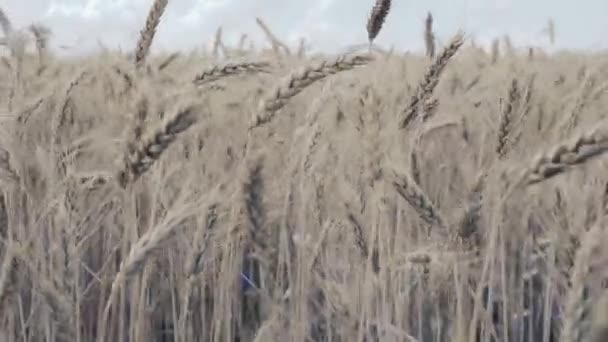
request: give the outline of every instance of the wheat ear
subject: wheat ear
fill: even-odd
[[[165,121],[162,126],[150,134],[147,138],[143,139],[137,148],[130,148],[130,152],[125,155],[125,165],[118,175],[119,184],[124,188],[130,183],[135,181],[148,170],[160,158],[162,154],[177,137],[181,133],[185,131],[195,123],[196,119],[196,111],[194,106],[190,105],[177,110],[174,115]]]
[[[411,178],[408,174],[400,174],[394,171],[390,180],[389,180],[399,195],[407,201],[418,214],[422,220],[431,225],[442,228],[445,227],[445,222],[438,210],[428,197]]]
[[[370,15],[368,19],[366,28],[367,28],[369,42],[371,46],[373,41],[377,36],[381,30],[388,14],[390,10],[391,4],[391,0],[377,0],[372,8]]]
[[[140,31],[140,36],[136,47],[135,56],[135,64],[139,67],[143,65],[148,54],[159,23],[162,16],[168,3],[168,0],[155,0],[148,14],[144,29]]]
[[[364,65],[372,61],[372,57],[364,55],[341,55],[333,60],[327,61],[323,61],[315,65],[305,67],[289,75],[260,101],[258,111],[253,119],[252,128],[260,126],[272,120],[276,112],[287,104],[290,99],[301,92],[307,87],[320,80],[340,72],[352,69],[358,66]]]
[[[419,112],[419,107],[430,99],[439,81],[440,76],[448,62],[455,54],[464,43],[464,32],[459,32],[450,42],[446,48],[440,53],[427,71],[423,79],[419,85],[416,94],[411,99],[408,105],[402,112],[399,127],[403,129],[407,128]]]
[[[567,142],[558,144],[549,152],[539,154],[533,161],[531,166],[524,171],[524,178],[527,184],[529,185],[541,182],[564,172],[570,167],[582,164],[595,157],[608,151],[608,133],[606,127],[595,127],[594,129],[580,134]]]
[[[251,74],[265,71],[265,69],[271,65],[267,62],[243,62],[241,63],[229,63],[222,66],[214,66],[205,70],[194,77],[193,83],[199,85],[222,78],[242,74]]]

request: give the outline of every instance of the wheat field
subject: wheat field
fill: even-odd
[[[8,15],[0,11],[3,33],[0,75],[0,341],[159,341],[430,341],[608,342],[607,249],[608,165],[602,155],[608,148],[608,54],[589,52],[548,53],[537,47],[513,47],[507,39],[495,42],[490,52],[474,44],[464,32],[457,32],[441,46],[436,42],[431,12],[424,23],[425,54],[385,50],[373,43],[390,14],[390,1],[378,0],[371,9],[367,27],[369,41],[340,55],[309,54],[305,48],[286,45],[259,17],[256,21],[267,37],[270,48],[249,48],[245,34],[237,46],[226,46],[219,28],[212,49],[188,53],[150,54],[155,34],[168,0],[155,0],[132,53],[108,50],[86,57],[57,57],[48,46],[51,31],[41,26],[14,28]]]

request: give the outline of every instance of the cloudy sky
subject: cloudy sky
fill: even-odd
[[[608,48],[608,0],[393,0],[393,7],[377,43],[387,47],[393,46],[399,49],[422,49],[421,35],[426,12],[431,11],[435,18],[435,31],[440,41],[444,41],[460,27],[482,44],[508,32],[515,45],[532,44],[545,46],[548,40],[541,32],[549,17],[555,20],[557,35],[557,45],[564,48],[585,49]],[[153,47],[158,50],[195,48],[210,43],[218,26],[222,26],[226,43],[236,43],[242,33],[246,33],[256,41],[263,42],[261,32],[255,23],[255,17],[261,17],[280,38],[295,45],[300,37],[305,37],[316,50],[332,50],[366,42],[365,21],[374,0],[170,0]],[[55,45],[67,46],[74,52],[95,50],[101,45],[112,48],[130,49],[134,44],[153,0],[4,0],[0,4],[15,25],[24,27],[31,23],[42,23],[53,31]]]

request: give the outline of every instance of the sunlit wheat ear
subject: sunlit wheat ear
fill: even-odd
[[[558,144],[552,148],[552,150],[546,153],[542,153],[536,157],[531,166],[524,171],[524,179],[526,184],[530,185],[544,181],[565,172],[571,167],[582,164],[599,155],[606,153],[608,150],[608,129],[603,125],[596,127],[592,130],[581,134],[573,138],[568,142]]]
[[[307,87],[314,83],[327,77],[343,71],[350,70],[358,66],[365,65],[374,59],[370,56],[364,55],[341,55],[334,59],[323,61],[317,64],[305,67],[289,75],[260,101],[258,110],[255,114],[250,128],[258,127],[271,121],[274,117],[277,111],[286,105],[290,99],[301,92]]]
[[[206,70],[195,76],[193,83],[200,85],[226,77],[244,74],[253,74],[266,71],[271,64],[267,62],[244,62],[240,63],[229,63],[222,66],[214,66]]]
[[[136,47],[135,56],[135,63],[139,68],[143,65],[148,54],[161,18],[169,1],[167,0],[155,0],[148,14],[144,29],[140,31],[140,36]]]
[[[196,116],[197,112],[195,106],[191,105],[178,109],[173,116],[169,117],[159,128],[154,131],[147,137],[142,139],[138,147],[125,155],[124,167],[118,174],[118,180],[120,185],[124,188],[129,184],[134,182],[152,167],[152,166],[175,140],[179,134],[184,132],[196,122]]]
[[[399,127],[403,129],[407,128],[419,113],[422,106],[424,104],[431,98],[435,89],[439,82],[439,79],[448,62],[456,53],[464,43],[464,32],[459,32],[452,38],[450,42],[437,57],[427,71],[423,79],[418,86],[416,93],[412,97],[407,107],[402,111],[399,123]]]
[[[378,35],[382,28],[388,14],[390,10],[391,4],[391,0],[376,0],[370,15],[368,19],[367,26],[368,38],[370,45]]]

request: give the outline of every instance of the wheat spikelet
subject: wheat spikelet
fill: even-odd
[[[239,63],[229,63],[222,66],[214,66],[205,70],[194,77],[193,83],[198,85],[217,80],[224,77],[232,76],[242,74],[251,74],[265,71],[271,64],[267,62],[243,62]]]
[[[391,4],[391,0],[377,0],[372,8],[370,15],[368,19],[366,28],[367,28],[369,43],[371,44],[377,36],[381,30],[383,25],[390,10]]]
[[[333,60],[323,61],[317,64],[303,68],[289,75],[260,101],[259,108],[253,119],[251,129],[267,123],[272,120],[276,112],[287,104],[290,99],[312,84],[322,79],[340,72],[352,69],[355,67],[365,65],[374,59],[370,56],[362,55],[341,55]]]
[[[181,133],[185,131],[195,123],[196,119],[196,110],[194,106],[190,105],[179,109],[158,129],[151,134],[139,144],[138,148],[125,156],[125,168],[119,172],[118,177],[119,184],[124,188],[130,183],[134,182],[149,169],[176,138]]]
[[[136,47],[135,56],[135,64],[139,67],[143,65],[148,54],[161,18],[169,1],[167,0],[155,0],[148,14],[144,29],[140,31],[140,36]]]
[[[428,101],[432,95],[439,81],[440,76],[448,62],[463,44],[464,42],[464,34],[460,31],[437,57],[426,73],[423,79],[419,85],[416,93],[411,99],[408,105],[401,114],[399,126],[402,129],[406,129],[419,112],[420,106]]]

